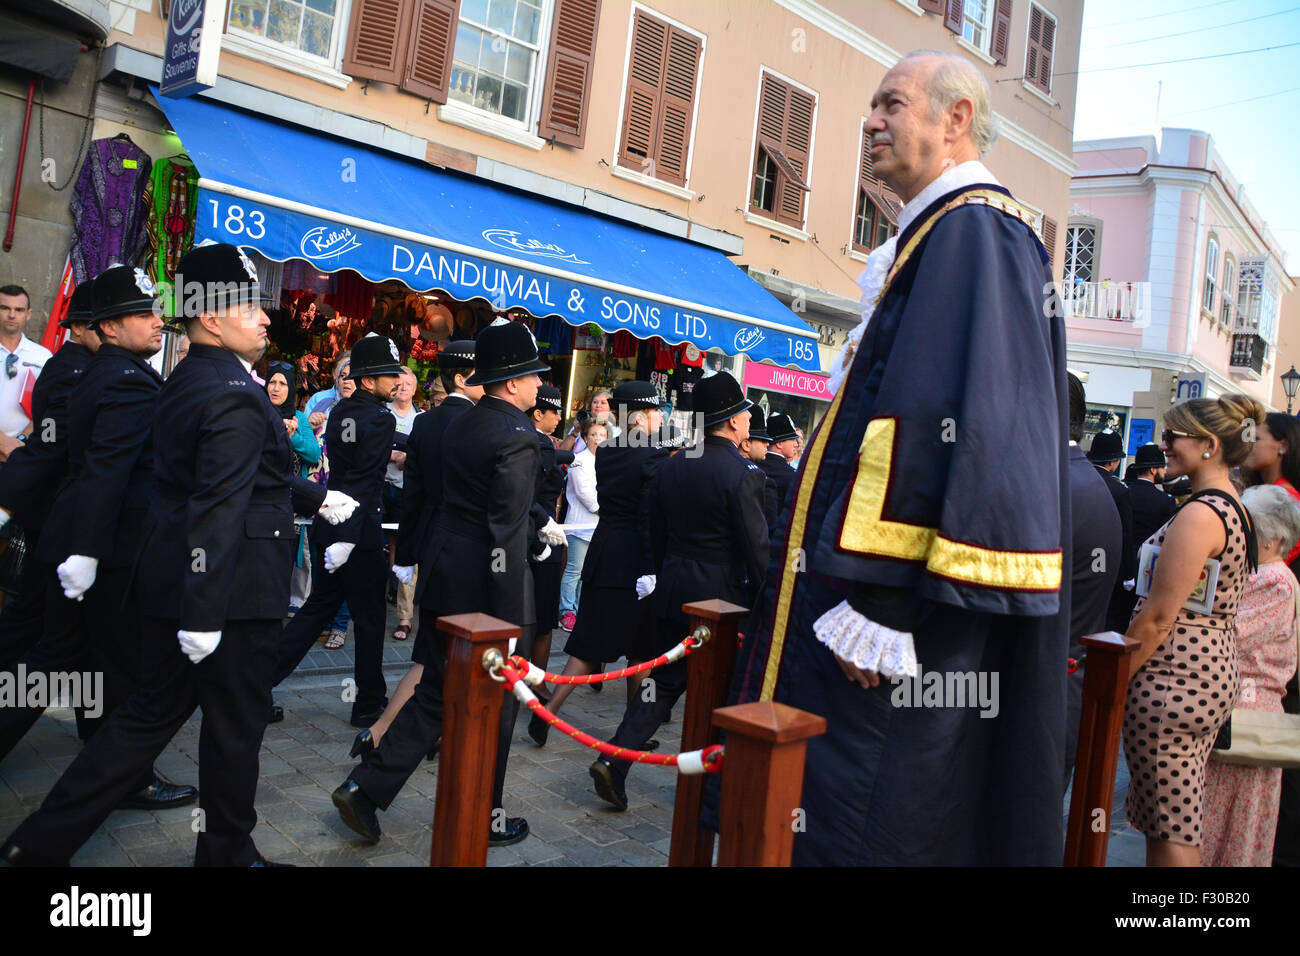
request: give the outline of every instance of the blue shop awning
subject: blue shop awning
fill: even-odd
[[[816,334],[783,304],[718,251],[563,204],[253,115],[198,97],[156,97],[201,176],[195,237],[248,246],[277,261],[303,257],[324,271],[352,268],[373,282],[394,278],[419,291],[439,290],[461,300],[484,298],[500,308],[522,308],[537,316],[557,315],[574,326],[594,323],[609,333],[626,328],[641,339],[655,336],[807,370],[820,370]]]

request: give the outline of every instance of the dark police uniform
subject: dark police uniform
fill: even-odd
[[[26,530],[29,551],[16,597],[9,599],[0,613],[0,666],[10,666],[40,638],[44,623],[46,592],[55,572],[52,566],[35,558],[41,530],[68,470],[68,436],[71,395],[81,381],[93,353],[81,343],[68,341],[46,362],[32,392],[33,432],[26,444],[14,451],[0,469],[0,506],[12,514],[12,520]],[[85,304],[85,313],[69,311],[71,317],[83,322],[89,319],[89,303]],[[76,291],[90,293],[93,285],[84,282]]]
[[[396,421],[382,400],[358,386],[353,395],[338,402],[331,412],[324,436],[330,459],[329,489],[341,491],[360,502],[352,517],[335,527],[323,521],[314,521],[311,536],[314,551],[311,593],[301,609],[284,629],[274,681],[278,685],[295,669],[346,599],[353,620],[356,638],[355,653],[356,696],[351,715],[353,726],[368,726],[387,704],[382,658],[385,625],[384,584],[388,574],[382,518],[386,470],[394,444]],[[393,374],[384,366],[368,367],[358,350],[372,340],[391,345],[388,339],[369,335],[354,347],[350,377],[358,379],[364,375]],[[324,569],[324,549],[337,542],[356,544],[345,564],[331,573]]]
[[[1101,467],[1102,463],[1123,459],[1122,437],[1107,428],[1094,436],[1087,456],[1104,480],[1119,513],[1122,529],[1121,562],[1116,582],[1113,589],[1106,620],[1106,629],[1124,633],[1127,629],[1136,600],[1133,593],[1124,589],[1123,582],[1135,578],[1137,569],[1136,554],[1141,541],[1135,539],[1131,493],[1127,485]]]
[[[1137,550],[1171,518],[1177,509],[1177,505],[1172,496],[1157,487],[1151,480],[1136,477],[1126,483],[1129,490],[1133,527],[1133,546]]]
[[[68,600],[53,569],[46,575],[45,622],[43,634],[21,659],[28,672],[86,670],[103,673],[103,705],[97,718],[79,717],[79,734],[88,740],[112,710],[136,691],[142,670],[139,613],[128,584],[153,486],[153,444],[149,426],[163,381],[145,359],[113,344],[103,344],[87,364],[73,398],[67,433],[67,473],[44,521],[35,557],[51,570],[73,554],[98,559],[94,583],[79,601]],[[6,755],[40,717],[43,707],[15,707],[0,709],[0,756]],[[153,773],[143,770],[131,790],[138,790],[153,781]],[[103,275],[98,286],[107,287]]]
[[[784,508],[796,478],[796,472],[781,454],[769,450],[762,462],[757,463],[759,468],[771,479],[775,487],[776,501],[775,520],[769,520],[769,529],[772,536],[777,534],[780,515]],[[778,442],[797,437],[794,428],[793,422],[789,415],[779,413],[769,416],[766,422],[766,432],[770,437],[769,441]]]
[[[557,450],[552,437],[535,430],[539,449],[539,471],[536,484],[535,521],[538,530],[557,518],[559,503],[564,497],[568,475],[562,466],[573,463],[573,452]],[[565,544],[550,547],[550,552],[545,559],[533,561],[537,634],[548,634],[558,625],[560,584],[567,561],[567,550]],[[543,386],[538,395],[539,407],[549,407],[561,411],[560,392],[552,386]]]
[[[1069,448],[1068,469],[1072,527],[1072,555],[1070,625],[1070,657],[1082,662],[1084,655],[1081,637],[1105,631],[1107,613],[1122,563],[1122,527],[1117,507],[1097,469],[1088,462],[1080,448],[1076,445]],[[1065,741],[1065,785],[1067,789],[1075,763],[1081,708],[1084,669],[1081,665],[1067,680],[1067,731]]]
[[[681,610],[683,603],[718,598],[750,608],[759,592],[769,557],[769,533],[763,511],[765,474],[725,437],[707,436],[697,456],[690,451],[675,455],[658,471],[651,500],[650,523],[654,563],[658,569],[656,585],[649,598],[655,620],[656,644],[645,649],[645,659],[665,652],[687,635],[688,620]],[[655,692],[650,702],[641,693],[634,697],[610,743],[621,748],[642,749],[685,690],[687,668],[685,658],[654,670]],[[752,404],[744,399],[738,383],[723,371],[697,384],[693,399],[697,412],[703,412],[706,427],[744,411]],[[590,768],[603,797],[613,775],[615,792],[622,795],[621,781],[631,764],[601,758]]]
[[[287,598],[295,538],[292,513],[313,514],[324,500],[325,489],[290,474],[291,451],[284,425],[263,390],[231,351],[196,343],[163,386],[153,430],[158,466],[134,577],[143,611],[143,655],[147,665],[140,690],[121,706],[69,768],[39,810],[14,832],[4,850],[11,860],[14,847],[27,861],[65,862],[105,819],[142,767],[147,767],[199,705],[203,711],[199,756],[204,826],[197,837],[196,865],[255,865],[262,862],[251,839],[260,745],[270,706],[270,681],[281,619]],[[255,270],[233,246],[209,244],[186,254],[177,269],[189,281],[221,281],[245,271],[249,279],[241,295],[258,296]],[[195,665],[177,643],[179,631],[221,633],[219,645]]]
[[[449,423],[443,435],[442,503],[435,516],[433,533],[419,565],[421,624],[430,646],[422,678],[380,742],[334,793],[334,800],[348,825],[377,841],[377,823],[372,834],[355,824],[358,813],[372,819],[373,806],[386,810],[442,731],[442,688],[447,650],[444,634],[433,629],[439,616],[481,612],[522,627],[515,653],[530,658],[535,618],[533,579],[528,557],[537,538],[533,509],[539,465],[537,432],[524,412],[504,400],[486,394],[481,401]],[[476,371],[467,384],[490,384],[546,369],[525,326],[511,323],[485,328],[476,341]],[[501,710],[492,806],[502,807],[505,772],[518,702],[508,694]],[[520,839],[528,832],[524,821],[506,821],[512,825],[523,823]]]

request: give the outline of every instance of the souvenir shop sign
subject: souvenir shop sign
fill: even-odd
[[[160,90],[166,96],[181,97],[212,88],[216,81],[226,4],[221,0],[173,0],[169,13],[162,79]]]
[[[159,102],[201,175],[195,238],[229,242],[254,248],[272,260],[307,259],[323,273],[351,268],[374,283],[397,278],[417,292],[438,290],[460,300],[481,299],[500,311],[518,308],[538,317],[557,316],[574,326],[595,325],[609,333],[627,329],[639,338],[653,337],[813,371],[820,370],[815,330],[717,250],[567,204],[501,186],[229,108],[200,97]]]

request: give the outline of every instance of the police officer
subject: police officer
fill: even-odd
[[[1106,618],[1106,629],[1124,633],[1127,629],[1136,598],[1123,584],[1136,578],[1137,564],[1137,547],[1140,542],[1135,541],[1131,490],[1116,476],[1124,456],[1122,436],[1108,428],[1094,435],[1087,457],[1104,479],[1120,516],[1122,530],[1121,563]]]
[[[539,530],[545,527],[553,530],[567,482],[565,467],[573,462],[573,451],[558,450],[552,435],[562,418],[563,404],[561,392],[554,385],[544,384],[538,388],[537,405],[528,413],[537,432],[540,457],[540,465],[534,509]],[[548,549],[544,558],[535,558],[533,566],[534,590],[537,618],[533,662],[544,668],[549,658],[552,633],[559,622],[559,606],[560,586],[567,559],[564,534],[549,534],[545,543]]]
[[[741,454],[765,471],[764,512],[772,538],[776,536],[781,500],[776,477],[769,475],[764,467],[771,442],[771,437],[768,433],[764,413],[760,406],[756,405],[750,408],[751,416],[749,434],[740,444]]]
[[[569,659],[562,673],[569,676],[589,675],[605,664],[626,657],[631,665],[643,660],[655,643],[650,607],[636,598],[637,577],[655,573],[648,527],[652,480],[671,453],[655,441],[664,427],[656,387],[649,382],[629,381],[615,386],[612,403],[623,427],[617,438],[608,439],[595,450],[595,462],[600,518],[589,545],[582,572],[582,589],[576,625],[565,644]],[[546,744],[550,725],[534,716],[530,719],[528,734],[539,747]],[[548,707],[555,714],[577,684],[559,684]],[[636,691],[635,682],[628,681],[628,701]]]
[[[381,521],[386,469],[394,446],[396,421],[383,403],[391,401],[400,379],[399,353],[392,340],[372,333],[361,339],[352,349],[349,377],[357,381],[356,391],[333,407],[324,436],[330,459],[329,488],[346,494],[360,502],[356,513],[338,526],[315,521],[311,534],[315,551],[311,593],[301,609],[284,629],[274,681],[277,685],[294,670],[346,599],[356,633],[355,664],[356,695],[350,715],[353,726],[367,728],[381,716],[387,701],[382,659],[386,612],[384,598],[388,569]]]
[[[790,490],[793,487],[796,475],[789,462],[797,445],[798,438],[793,421],[789,415],[782,413],[776,413],[768,416],[766,420],[766,432],[769,438],[769,448],[767,454],[759,466],[776,484],[777,513],[778,517],[785,507]]]
[[[103,676],[101,705],[83,711],[78,728],[84,740],[97,734],[107,716],[135,691],[146,663],[141,657],[139,606],[129,589],[130,576],[153,486],[153,443],[149,427],[163,381],[146,359],[161,349],[163,324],[154,285],[142,269],[118,265],[100,274],[92,285],[92,313],[88,323],[101,341],[72,396],[67,439],[68,470],[43,528],[36,554],[38,561],[58,569],[47,583],[45,633],[20,662],[30,671],[59,672],[83,668]],[[178,787],[156,774],[146,762],[118,795],[124,806],[157,809],[184,805],[198,796],[193,787]],[[44,712],[40,701],[27,701],[33,705],[0,710],[0,757],[9,752]]]
[[[737,450],[748,432],[752,402],[745,399],[739,383],[724,371],[697,383],[693,399],[696,413],[702,417],[705,437],[697,455],[690,450],[674,455],[658,472],[650,502],[650,528],[656,574],[637,580],[638,593],[649,598],[654,615],[656,644],[645,652],[646,658],[662,654],[686,637],[688,622],[681,609],[683,604],[716,597],[749,608],[758,595],[769,556],[769,533],[764,514],[765,474]],[[653,670],[654,693],[634,696],[611,743],[629,749],[643,749],[686,688],[686,663],[684,659]],[[628,807],[624,784],[630,763],[601,757],[589,767],[597,794],[621,811]]]
[[[40,532],[68,468],[68,432],[70,399],[100,342],[98,335],[88,327],[93,315],[93,278],[78,285],[71,296],[67,316],[58,323],[68,332],[68,339],[43,368],[32,392],[31,401],[34,428],[29,440],[9,456],[0,472],[0,530],[14,517],[26,532],[28,553],[17,595],[6,602],[0,616],[0,666],[11,665],[40,638],[43,628],[47,582],[54,578],[54,569],[35,558]]]
[[[1133,519],[1133,544],[1137,550],[1170,519],[1177,509],[1177,504],[1171,496],[1156,485],[1164,483],[1166,459],[1158,443],[1151,442],[1142,445],[1137,449],[1130,479],[1125,482],[1129,488]]]
[[[433,534],[420,563],[421,629],[432,628],[435,617],[480,611],[523,628],[515,653],[530,657],[535,616],[530,555],[538,535],[532,511],[540,463],[537,435],[525,412],[535,406],[540,373],[548,370],[526,325],[505,321],[482,330],[475,343],[475,371],[465,384],[485,387],[483,399],[448,425],[443,438],[441,507],[436,514]],[[443,633],[432,632],[426,664],[419,684],[377,746],[332,794],[344,823],[372,843],[382,838],[375,809],[387,809],[434,740],[441,736],[442,710],[441,690],[447,650]],[[506,764],[518,704],[509,694],[502,707],[497,748],[490,846],[517,844],[529,834],[526,819],[505,817],[502,805]]]

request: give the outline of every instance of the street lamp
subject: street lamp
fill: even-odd
[[[1292,414],[1292,402],[1300,385],[1300,372],[1298,372],[1293,364],[1288,372],[1281,375],[1281,379],[1288,402],[1288,415]]]

